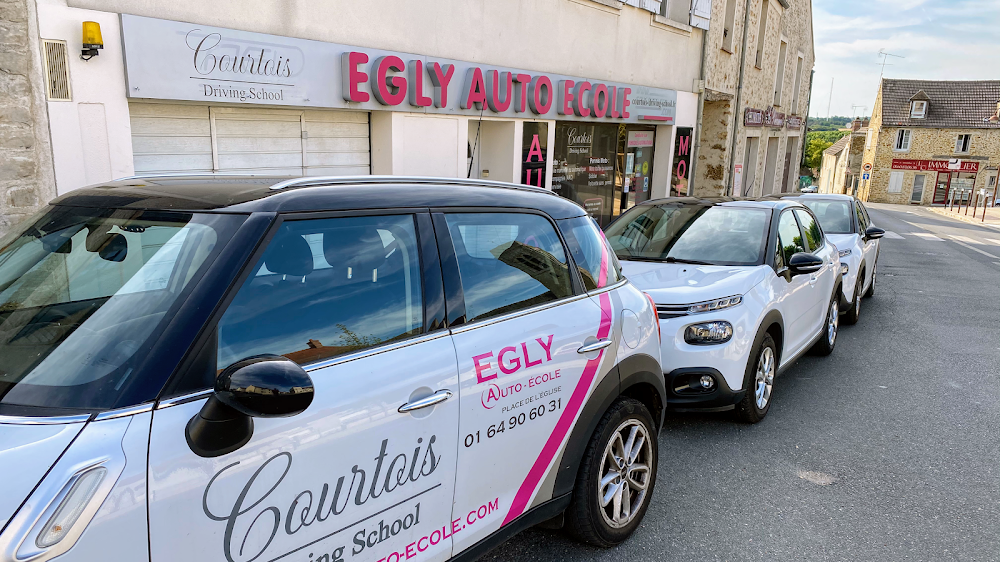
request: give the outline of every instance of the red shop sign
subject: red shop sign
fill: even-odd
[[[936,172],[943,172],[954,171],[972,173],[977,173],[979,169],[979,163],[974,161],[960,161],[955,165],[946,160],[924,160],[902,159],[893,159],[892,164],[892,169],[897,170],[927,171]]]
[[[745,113],[745,126],[764,126],[764,111],[758,109],[746,108]]]

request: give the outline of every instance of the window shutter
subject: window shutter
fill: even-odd
[[[889,184],[888,189],[888,193],[900,193],[901,191],[903,180],[903,171],[897,171],[895,172],[891,172]]]
[[[710,29],[710,21],[712,9],[712,0],[692,0],[690,26],[706,30]]]
[[[70,88],[68,74],[67,45],[65,41],[51,40],[43,40],[46,78],[46,88],[47,98],[51,101],[71,101]]]

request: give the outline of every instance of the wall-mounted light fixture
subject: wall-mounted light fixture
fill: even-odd
[[[82,24],[82,45],[81,58],[85,61],[99,55],[98,49],[103,49],[103,40],[99,23],[91,21],[84,21]]]

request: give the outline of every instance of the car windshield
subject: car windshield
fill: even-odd
[[[770,214],[768,210],[733,206],[716,206],[694,203],[690,204],[673,202],[660,205],[635,206],[607,228],[606,235],[618,258],[622,260],[693,262],[714,265],[757,265],[763,263]]]
[[[80,410],[108,409],[141,375],[140,363],[177,307],[244,217],[239,216],[115,209],[88,209],[56,206],[48,208],[0,241],[0,405]]]
[[[811,200],[804,198],[797,200],[811,209],[816,216],[823,230],[828,234],[848,234],[853,232],[851,224],[851,219],[850,202],[846,201],[826,200]]]

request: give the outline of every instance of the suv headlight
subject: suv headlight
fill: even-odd
[[[684,334],[684,338],[687,343],[694,345],[710,345],[721,344],[727,342],[732,338],[733,332],[732,324],[726,321],[714,321],[695,324],[686,327]]]
[[[689,306],[688,313],[690,314],[710,312],[724,309],[739,305],[742,301],[742,295],[733,296],[694,304]]]
[[[839,250],[839,257],[842,258],[849,256],[852,254],[852,249],[846,249],[844,250]]]

